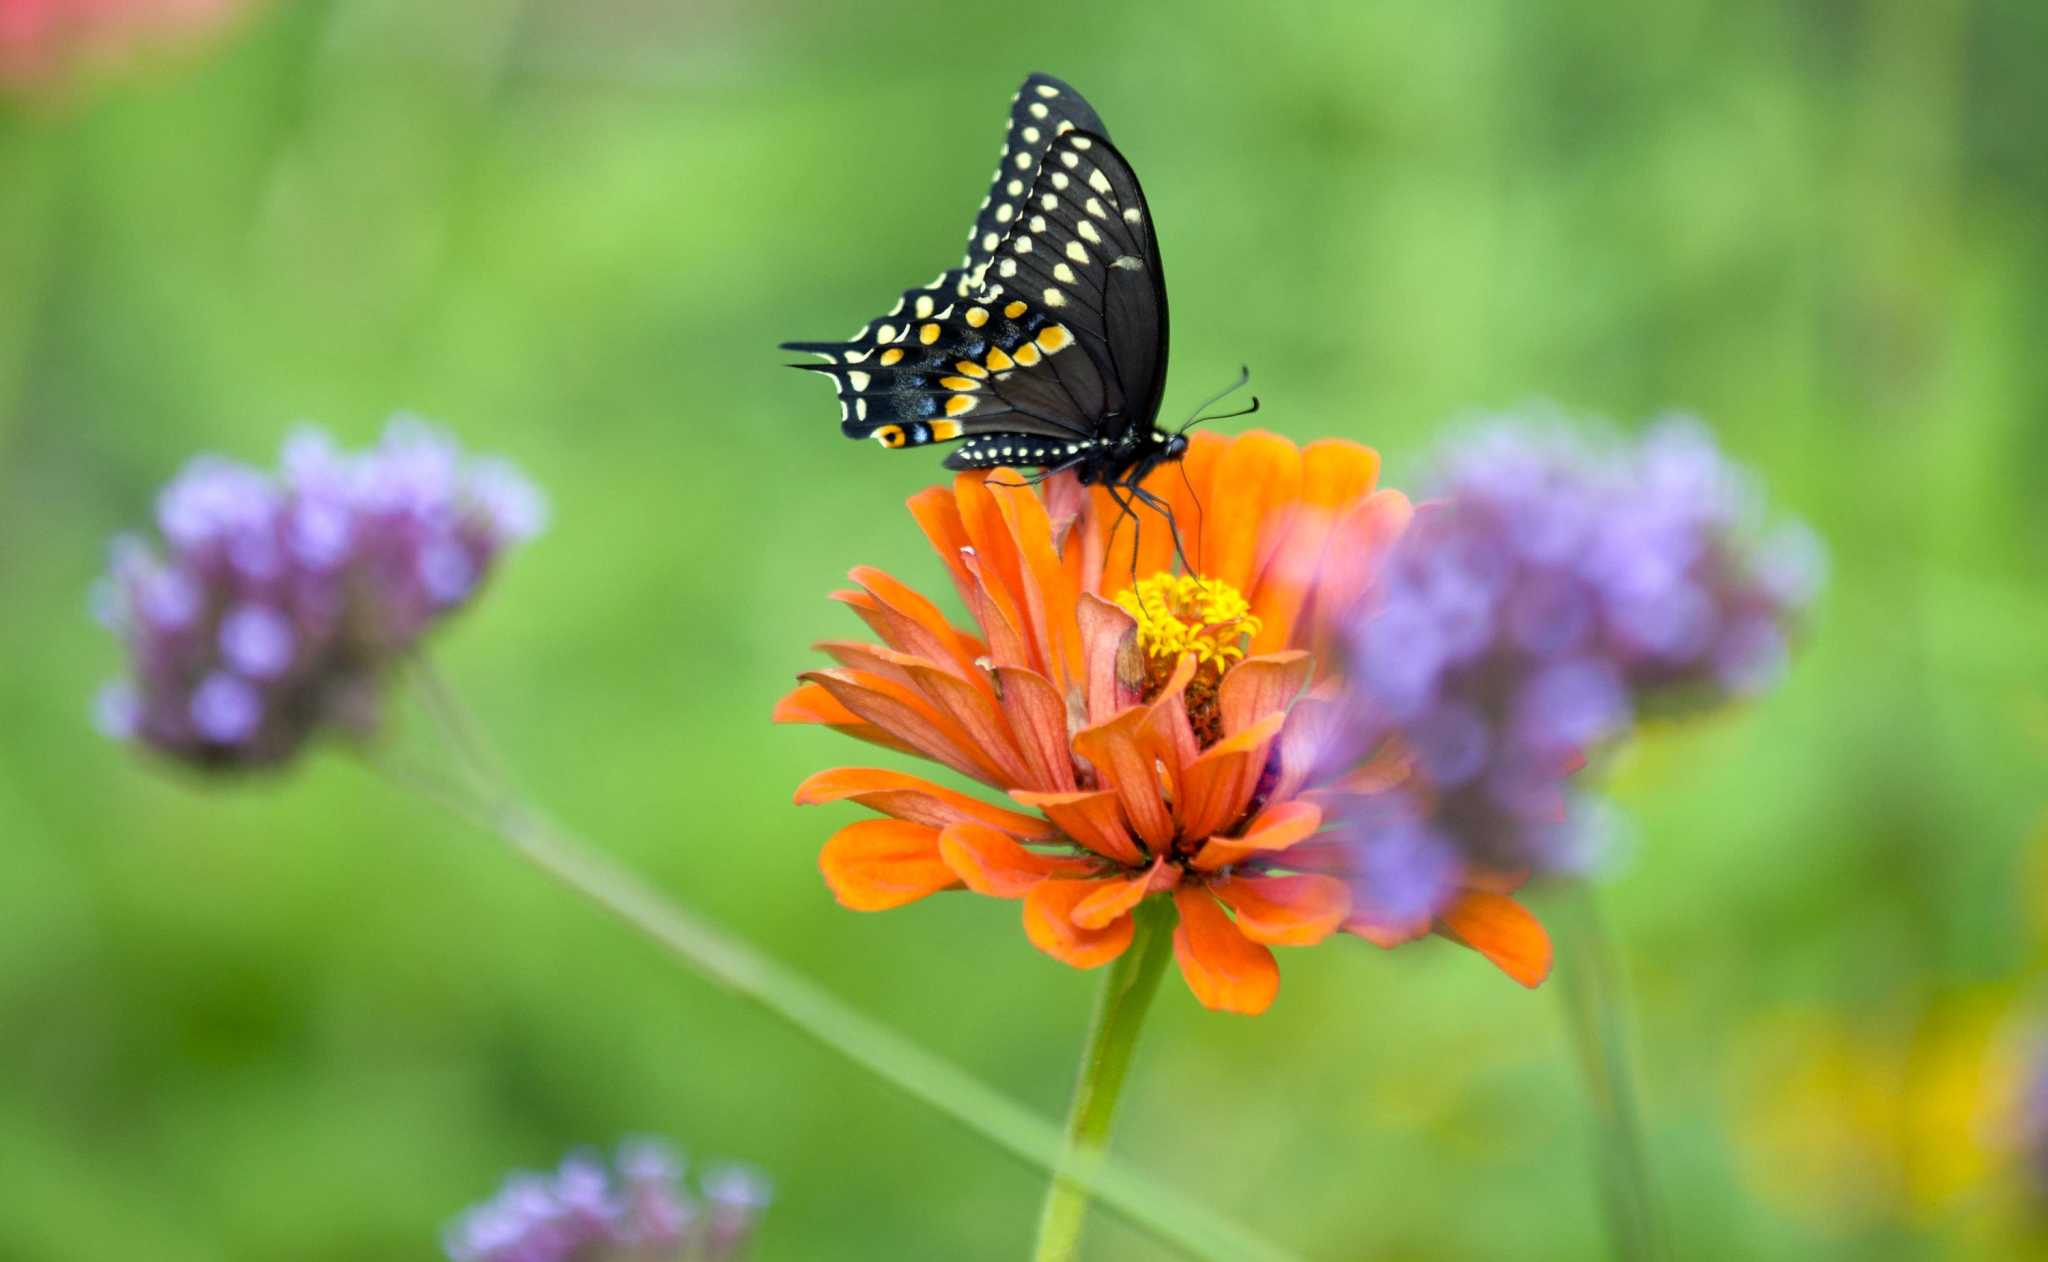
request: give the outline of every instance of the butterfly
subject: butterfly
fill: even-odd
[[[943,463],[954,470],[1008,467],[1039,470],[1033,481],[1071,470],[1084,485],[1104,485],[1129,513],[1129,497],[1163,509],[1163,502],[1138,485],[1156,466],[1182,458],[1188,439],[1155,426],[1165,384],[1169,326],[1167,297],[1152,217],[1137,176],[1094,109],[1070,85],[1048,74],[1030,74],[1012,101],[1008,131],[989,195],[982,203],[961,262],[921,288],[907,289],[893,307],[842,342],[788,342],[782,348],[818,354],[823,363],[793,365],[832,377],[842,407],[842,433],[899,449],[962,440]]]

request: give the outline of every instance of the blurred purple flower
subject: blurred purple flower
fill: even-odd
[[[451,439],[411,417],[394,418],[380,444],[362,454],[343,454],[319,431],[304,430],[287,439],[278,476],[212,456],[194,459],[159,495],[156,516],[162,551],[132,536],[116,541],[108,575],[95,592],[94,610],[130,650],[130,678],[103,689],[95,714],[103,732],[209,768],[276,764],[290,758],[324,723],[366,732],[376,726],[378,685],[384,670],[441,619],[473,598],[503,550],[541,530],[547,513],[539,491],[503,462],[466,459]]]
[[[683,1183],[683,1161],[664,1144],[643,1138],[622,1144],[610,1168],[590,1153],[571,1154],[551,1176],[516,1172],[495,1197],[462,1213],[448,1229],[443,1243],[451,1262],[726,1262],[743,1256],[771,1193],[766,1178],[746,1167],[726,1166],[707,1171],[695,1193]]]
[[[1597,860],[1596,843],[1614,830],[1604,810],[1568,791],[1567,778],[1596,750],[1628,733],[1639,714],[1705,708],[1760,691],[1776,679],[1796,622],[1822,582],[1822,549],[1810,531],[1791,525],[1756,541],[1757,498],[1746,475],[1726,461],[1700,423],[1679,417],[1659,422],[1634,442],[1594,445],[1562,427],[1507,421],[1487,425],[1445,449],[1432,493],[1394,550],[1345,637],[1353,684],[1333,747],[1347,760],[1372,749],[1397,749],[1409,768],[1396,786],[1358,795],[1337,813],[1340,833],[1354,849],[1360,907],[1368,918],[1395,927],[1427,921],[1457,887],[1455,854],[1466,867],[1511,883],[1530,873],[1574,870]]]

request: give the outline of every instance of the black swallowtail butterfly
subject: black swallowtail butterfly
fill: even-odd
[[[1100,484],[1153,501],[1137,484],[1152,468],[1183,455],[1188,440],[1154,427],[1167,373],[1168,308],[1156,237],[1139,180],[1086,100],[1059,78],[1033,73],[1014,97],[1002,157],[960,263],[923,287],[906,290],[896,305],[842,342],[789,342],[783,348],[818,354],[824,363],[796,365],[834,378],[845,434],[899,448],[965,439],[943,462],[955,470],[1005,466],[1040,470],[1039,477],[1072,469],[1083,484]]]

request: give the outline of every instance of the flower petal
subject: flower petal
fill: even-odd
[[[1223,453],[1215,473],[1215,484],[1230,489],[1209,508],[1204,533],[1204,576],[1223,581],[1256,601],[1255,579],[1266,551],[1276,542],[1292,514],[1291,505],[1298,499],[1302,477],[1302,453],[1291,441],[1266,431],[1254,430],[1237,436]]]
[[[958,876],[942,861],[938,851],[939,829],[899,820],[863,820],[840,829],[821,849],[819,867],[827,883],[841,904],[853,910],[876,911],[897,907],[960,884]]]
[[[899,683],[872,673],[842,669],[806,672],[798,678],[821,685],[848,710],[899,739],[920,754],[986,783],[1000,784],[1002,778],[971,743],[955,721],[939,712],[926,698]]]
[[[1330,557],[1328,544],[1340,511],[1370,490],[1378,473],[1379,457],[1371,448],[1346,440],[1321,440],[1303,448],[1300,504],[1258,576],[1254,597],[1263,625],[1251,646],[1254,654],[1273,652],[1295,645],[1294,633]]]
[[[1466,890],[1440,915],[1437,931],[1481,953],[1519,983],[1534,988],[1546,978],[1552,965],[1552,947],[1544,927],[1536,917],[1511,898],[1501,894]]]
[[[870,566],[855,566],[848,576],[862,586],[880,605],[919,628],[937,645],[945,648],[964,671],[972,669],[973,663],[984,651],[983,646],[954,626],[931,600],[886,572]],[[922,655],[937,657],[935,653],[926,652]]]
[[[1044,677],[1023,667],[996,667],[993,672],[999,704],[1031,775],[1023,782],[1026,787],[1055,792],[1071,791],[1077,786],[1068,741],[1068,710],[1058,690]]]
[[[860,717],[836,700],[829,691],[815,683],[803,683],[777,701],[772,717],[775,723],[799,723],[825,725],[845,734],[900,752],[918,754],[916,747]]]
[[[939,852],[946,865],[974,892],[994,897],[1020,898],[1040,882],[1052,877],[1083,877],[1097,866],[1092,859],[1038,853],[1018,844],[1011,836],[993,829],[970,824],[957,824],[947,827],[939,837]]]
[[[1283,851],[1312,835],[1321,827],[1322,813],[1315,805],[1298,800],[1269,806],[1255,818],[1239,838],[1210,837],[1196,854],[1193,866],[1200,871],[1216,871],[1256,854]]]
[[[1072,916],[1077,926],[1086,929],[1102,929],[1117,918],[1128,914],[1149,893],[1171,890],[1178,884],[1179,868],[1168,866],[1162,854],[1147,870],[1121,879],[1107,878],[1096,881],[1096,890],[1074,906]]]
[[[938,667],[917,663],[905,667],[919,690],[949,716],[965,734],[971,748],[999,774],[999,783],[1008,786],[1026,784],[1033,779],[994,698],[992,687],[983,677],[972,683]]]
[[[1020,804],[1040,810],[1071,840],[1092,851],[1125,866],[1136,866],[1144,862],[1145,857],[1127,827],[1114,790],[1080,791],[1053,793],[1013,790],[1010,796]]]
[[[1077,617],[1081,630],[1086,669],[1085,683],[1088,721],[1100,724],[1141,700],[1145,668],[1142,652],[1137,644],[1135,619],[1118,605],[1094,595],[1083,595],[1077,603]]]
[[[1268,746],[1283,724],[1284,715],[1275,713],[1250,728],[1224,739],[1205,751],[1186,768],[1182,787],[1183,800],[1177,804],[1181,835],[1190,839],[1205,839],[1235,824],[1247,808],[1264,766]]]
[[[1053,548],[1051,524],[1044,505],[1035,491],[1022,484],[989,487],[1006,523],[1020,562],[1019,576],[1037,640],[1044,654],[1044,674],[1062,691],[1082,674],[1083,666],[1075,606],[1077,591]]]
[[[1173,942],[1176,961],[1196,998],[1207,1008],[1253,1015],[1263,1012],[1276,996],[1279,980],[1277,965],[1269,948],[1248,939],[1232,922],[1207,889],[1185,885],[1173,893],[1179,916]]]
[[[963,525],[954,494],[947,488],[934,485],[907,499],[907,506],[951,575],[965,602],[973,608],[967,592],[973,578],[963,563],[962,551],[972,546]]]
[[[1045,819],[1012,811],[905,773],[879,769],[845,767],[820,771],[807,779],[796,789],[794,801],[801,806],[849,799],[885,815],[940,828],[961,822],[998,829],[1016,838],[1045,841],[1057,836],[1059,831]]]
[[[1350,909],[1350,893],[1344,882],[1328,876],[1302,874],[1254,877],[1235,876],[1210,884],[1215,894],[1236,912],[1236,927],[1250,940],[1270,945],[1303,946],[1321,942],[1342,925]]]
[[[1073,749],[1092,764],[1098,776],[1113,789],[1133,830],[1154,852],[1163,851],[1174,839],[1176,828],[1161,794],[1155,754],[1143,736],[1150,708],[1136,705],[1106,721],[1073,734]]]
[[[1028,939],[1042,951],[1074,967],[1087,969],[1111,962],[1127,948],[1135,930],[1130,916],[1122,915],[1100,929],[1082,929],[1072,918],[1073,909],[1098,889],[1097,880],[1045,880],[1031,888],[1024,898],[1023,920]]]
[[[1355,917],[1346,921],[1342,927],[1343,931],[1364,939],[1383,949],[1390,949],[1418,939],[1431,931],[1427,922],[1405,925],[1391,925]]]
[[[1308,629],[1297,627],[1292,640],[1308,648],[1318,659],[1327,660],[1336,647],[1337,620],[1353,608],[1377,575],[1387,551],[1407,528],[1414,508],[1400,492],[1385,488],[1369,495],[1336,524],[1328,546],[1331,556],[1341,558],[1343,563],[1326,567],[1320,575]]]
[[[1300,694],[1312,671],[1313,661],[1308,653],[1289,651],[1245,659],[1237,663],[1224,675],[1218,690],[1218,700],[1226,736],[1243,731],[1271,715],[1285,712]]]

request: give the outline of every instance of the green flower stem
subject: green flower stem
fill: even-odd
[[[857,1011],[800,975],[685,909],[612,860],[547,822],[515,793],[454,696],[423,669],[422,698],[459,756],[463,778],[460,783],[387,762],[380,765],[408,787],[507,842],[517,854],[559,884],[587,899],[659,945],[696,974],[757,1006],[1013,1155],[1084,1190],[1138,1228],[1194,1257],[1219,1262],[1296,1262],[1292,1256],[1172,1188],[1103,1159],[1097,1149],[1084,1149],[1072,1160],[1060,1133],[1049,1122],[914,1041]],[[1148,961],[1142,986],[1132,984],[1115,1003],[1114,1029],[1122,1031],[1120,1048],[1094,1040],[1077,1103],[1088,1099],[1086,1135],[1106,1138],[1108,1121],[1143,1011],[1163,964],[1166,934],[1154,929],[1155,942],[1135,944],[1111,978]],[[1073,1211],[1077,1230],[1082,1201]],[[1097,1077],[1108,1089],[1088,1086]]]
[[[1653,1262],[1666,1257],[1627,1045],[1628,1020],[1615,944],[1600,914],[1594,890],[1578,881],[1569,892],[1574,930],[1560,961],[1559,992],[1588,1093],[1598,1118],[1598,1163],[1604,1206],[1615,1256],[1631,1262]]]
[[[1089,1203],[1089,1188],[1074,1177],[1074,1170],[1100,1161],[1105,1155],[1121,1091],[1142,1027],[1170,955],[1174,920],[1171,904],[1165,899],[1146,899],[1134,910],[1134,940],[1110,967],[1098,994],[1067,1121],[1066,1150],[1047,1192],[1040,1218],[1034,1262],[1067,1262],[1076,1255]]]

